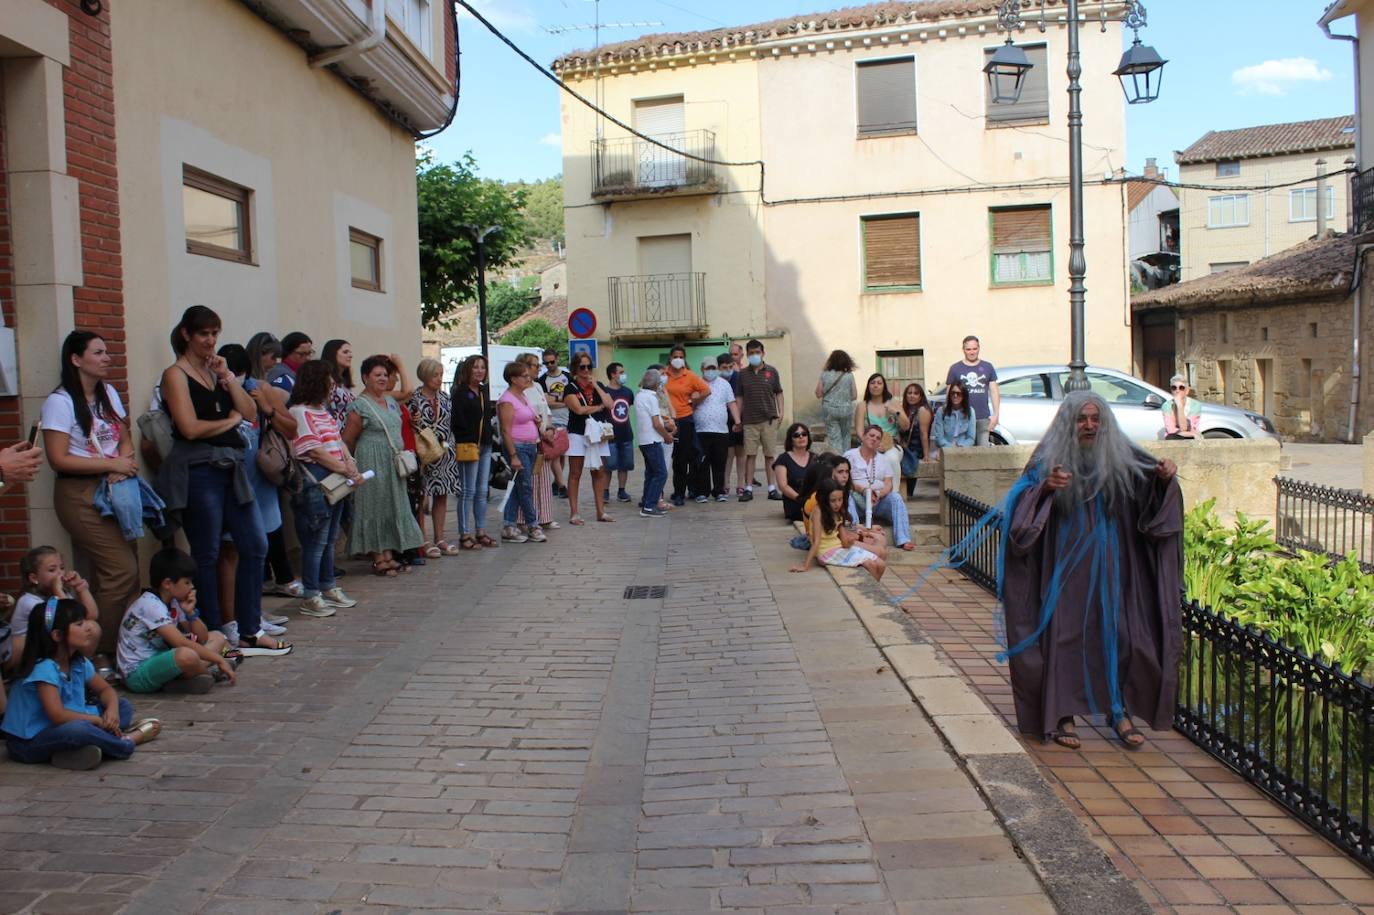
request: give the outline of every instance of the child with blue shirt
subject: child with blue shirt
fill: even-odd
[[[50,763],[63,769],[84,770],[96,767],[105,756],[122,760],[132,755],[135,747],[158,736],[161,725],[155,718],[133,722],[133,706],[122,698],[97,674],[88,656],[93,655],[99,640],[99,626],[87,618],[86,609],[78,600],[51,598],[31,614],[17,683],[13,689],[0,729],[5,733],[10,758],[21,763]],[[88,692],[96,698],[98,705],[87,703]]]

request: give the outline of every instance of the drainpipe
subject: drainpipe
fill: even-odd
[[[1327,225],[1327,220],[1325,203],[1326,199],[1326,175],[1325,168],[1327,163],[1323,157],[1315,161],[1316,169],[1316,218],[1317,238],[1321,239],[1325,236]]]
[[[334,64],[361,54],[377,46],[386,38],[386,0],[371,0],[368,30],[362,37],[346,45],[318,53],[309,59],[310,67],[320,68]]]

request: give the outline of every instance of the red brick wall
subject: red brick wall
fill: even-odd
[[[78,0],[47,0],[53,6],[69,15],[71,64],[64,72],[64,101],[66,112],[67,172],[79,182],[83,286],[74,291],[76,327],[100,331],[116,358],[116,375],[111,380],[126,396],[125,341],[111,54],[108,10],[94,18],[81,12]],[[23,488],[6,488],[0,496],[0,588],[12,591],[19,587],[18,561],[31,545],[27,501]],[[14,287],[4,160],[4,122],[0,109],[0,297],[6,325],[15,326]],[[9,444],[25,435],[18,398],[0,398],[0,443]],[[55,385],[58,353],[27,355],[51,360]]]
[[[445,37],[445,72],[448,81],[451,87],[457,74],[457,65],[456,58],[457,38],[454,28],[454,17],[448,16],[445,21],[444,33]]]

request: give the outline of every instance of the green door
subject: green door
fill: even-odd
[[[670,343],[661,345],[634,347],[617,346],[614,360],[625,365],[626,386],[637,392],[645,370],[652,364],[667,365]],[[687,363],[691,370],[700,375],[700,364],[703,359],[709,357],[713,359],[728,350],[728,345],[718,340],[685,344]],[[599,373],[604,379],[604,369]]]

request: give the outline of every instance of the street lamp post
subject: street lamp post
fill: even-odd
[[[500,230],[499,226],[480,227],[468,223],[465,227],[474,236],[477,259],[477,267],[479,342],[482,358],[489,366],[486,300],[485,287],[485,241],[489,235]]]
[[[1086,262],[1085,251],[1081,94],[1081,58],[1079,40],[1079,0],[1065,0],[1068,39],[1067,67],[1069,106],[1070,255],[1069,259],[1071,328],[1069,376],[1064,386],[1067,391],[1091,389],[1086,376],[1085,343]],[[1129,104],[1145,103],[1157,98],[1164,60],[1151,48],[1140,44],[1138,30],[1147,24],[1145,7],[1136,0],[1124,0],[1124,6],[1115,13],[1108,11],[1108,0],[1100,0],[1099,20],[1105,32],[1107,21],[1121,21],[1136,32],[1134,43],[1125,53],[1116,72]],[[1012,43],[1012,33],[1024,27],[1022,11],[1037,2],[1040,10],[1039,30],[1045,31],[1045,0],[1003,0],[998,11],[999,27],[1009,32],[1006,45],[998,49],[985,67],[991,100],[995,104],[1014,103],[1019,99],[1026,75],[1033,66],[1023,51]]]

